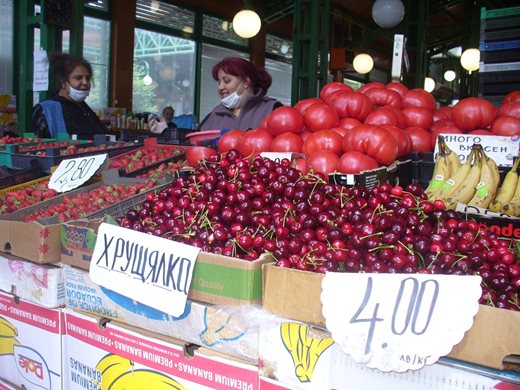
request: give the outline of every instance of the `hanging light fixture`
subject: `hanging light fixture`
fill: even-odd
[[[153,82],[153,80],[151,76],[150,75],[150,69],[149,64],[146,60],[142,60],[143,66],[144,64],[145,75],[142,80],[144,85],[148,86],[152,84]]]
[[[446,81],[451,82],[456,79],[456,75],[455,71],[451,70],[447,70],[446,72],[445,70],[444,76],[443,76]]]
[[[435,84],[436,86],[434,79],[430,77],[425,77],[424,82],[424,90],[431,93],[435,88]]]
[[[361,74],[365,74],[370,72],[373,68],[374,64],[372,57],[368,54],[365,53],[361,53],[356,55],[353,61],[353,66],[356,72]]]
[[[240,37],[245,38],[250,38],[255,36],[260,30],[261,26],[261,22],[260,18],[256,12],[251,9],[251,1],[246,0],[244,3],[244,9],[238,12],[234,17],[232,23],[233,29]]]
[[[372,7],[372,15],[373,19],[380,27],[385,28],[392,28],[398,25],[403,19],[405,12],[404,6],[401,0],[376,0]]]
[[[480,57],[480,53],[479,49],[473,48],[469,48],[471,49],[466,49],[462,54],[460,58],[460,61],[463,68],[467,70],[471,73],[471,72],[479,69]]]

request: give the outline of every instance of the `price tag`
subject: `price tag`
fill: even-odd
[[[59,192],[65,192],[78,187],[90,179],[107,160],[107,154],[102,154],[98,155],[88,156],[72,159],[62,160],[55,172],[52,175],[49,182],[48,187]]]
[[[175,317],[179,317],[184,313],[188,294],[197,257],[200,249],[192,246],[113,225],[102,223],[99,228],[95,246],[90,264],[89,275],[92,281],[111,290]]]
[[[498,165],[502,166],[511,167],[514,159],[518,153],[520,141],[520,137],[513,137],[489,135],[455,134],[441,134],[449,148],[459,155],[462,163],[465,162],[471,150],[472,144],[481,144],[486,154],[494,160]],[[439,152],[437,143],[435,147],[434,157]]]
[[[367,274],[327,273],[322,282],[322,293],[321,298],[326,325],[336,343],[357,362],[385,372],[415,370],[434,363],[442,356],[448,355],[454,345],[461,341],[465,332],[473,325],[473,318],[479,310],[478,301],[481,295],[480,276],[439,275],[421,274]]]
[[[261,158],[262,157],[267,158],[271,160],[276,162],[280,162],[284,159],[286,159],[290,161],[297,158],[302,158],[306,157],[301,153],[291,152],[264,152],[260,153]]]

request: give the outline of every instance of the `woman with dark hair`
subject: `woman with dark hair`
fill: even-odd
[[[54,96],[37,104],[33,109],[32,128],[34,133],[40,137],[54,138],[60,133],[76,134],[78,139],[92,139],[94,134],[109,133],[108,129],[103,125],[96,114],[85,102],[91,88],[92,68],[89,62],[82,57],[64,53],[54,53],[49,56],[49,64],[54,73]]]

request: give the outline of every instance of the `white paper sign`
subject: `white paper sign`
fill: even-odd
[[[47,52],[43,50],[38,50],[33,52],[33,91],[47,91],[49,86],[48,78],[49,70],[49,65],[47,57]]]
[[[301,153],[291,152],[263,152],[259,154],[261,157],[269,159],[276,162],[280,162],[284,159],[286,159],[290,161],[297,158],[302,158],[306,157]]]
[[[497,165],[511,167],[514,159],[518,155],[520,143],[520,136],[515,137],[463,134],[441,134],[444,138],[449,148],[459,155],[462,163],[465,162],[471,150],[472,144],[481,144],[485,153],[495,161]],[[436,157],[438,153],[438,143],[436,143],[434,156]]]
[[[93,282],[149,306],[178,318],[184,312],[195,263],[200,249],[195,247],[113,225],[102,223],[99,228],[95,246],[90,265],[89,275]]]
[[[442,356],[448,355],[454,345],[461,341],[465,332],[473,325],[473,318],[478,311],[479,306],[478,301],[481,295],[480,276],[439,275],[421,274],[371,274],[327,273],[322,282],[322,293],[321,298],[326,325],[336,343],[357,362],[385,372],[415,370],[434,363]]]
[[[73,159],[66,159],[62,161],[52,175],[49,181],[48,187],[59,192],[65,192],[78,187],[90,179],[104,163],[107,158],[107,153],[98,155],[86,156]]]

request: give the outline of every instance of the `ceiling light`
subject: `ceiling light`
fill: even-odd
[[[467,70],[471,73],[471,71],[474,71],[479,69],[480,57],[480,53],[479,49],[473,48],[469,48],[471,49],[466,49],[462,54],[460,58],[460,61],[463,68]]]
[[[451,70],[446,70],[444,74],[444,79],[449,82],[451,82],[456,78],[456,74],[455,71]]]
[[[435,88],[436,83],[435,82],[433,78],[429,77],[425,77],[424,82],[424,90],[431,93]]]
[[[356,55],[353,61],[353,66],[356,71],[357,72],[361,74],[365,74],[370,72],[373,68],[374,64],[372,57],[370,55],[363,53]]]
[[[385,28],[391,28],[397,26],[403,19],[405,11],[404,6],[401,0],[376,0],[372,7],[372,16],[374,20],[380,27]]]
[[[242,38],[250,38],[255,36],[260,30],[261,26],[261,22],[260,18],[257,13],[252,10],[245,9],[238,12],[234,17],[232,23],[234,31]]]

